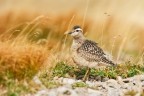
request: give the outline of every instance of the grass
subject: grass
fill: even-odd
[[[70,66],[68,66],[68,64],[63,63],[65,62],[58,62],[54,68],[53,67],[52,73],[54,77],[56,76],[60,77],[64,77],[72,75],[74,72],[74,67]]]
[[[118,67],[108,67],[104,69],[96,69],[92,68],[90,72],[90,76],[96,77],[96,76],[107,77],[112,79],[116,79],[118,75],[119,76],[122,76],[120,77],[126,78],[131,77],[135,75],[142,74],[144,71],[144,66],[135,65],[131,64],[122,64],[120,65],[116,66]],[[66,63],[62,62],[58,62],[56,66],[53,68],[52,73],[52,77],[58,76],[59,77],[72,77],[72,78],[80,76],[84,76],[85,72],[86,72],[86,68],[85,67],[81,68],[78,68],[74,66],[69,65]],[[124,69],[126,70],[123,70]]]
[[[8,80],[10,78],[22,80],[20,79],[30,79],[35,75],[38,70],[40,70],[40,68],[43,64],[45,59],[46,61],[47,57],[49,56],[44,53],[48,51],[44,49],[42,50],[41,48],[43,47],[37,47],[34,45],[17,45],[19,44],[15,45],[11,45],[3,43],[1,43],[2,46],[0,48],[0,64],[1,68],[0,73],[0,82],[3,83],[3,81]]]
[[[115,60],[120,64],[116,67],[110,67],[103,69],[91,69],[90,76],[99,76],[103,78],[107,77],[110,78],[116,79],[117,76],[121,76],[124,78],[131,77],[139,74],[143,74],[144,70],[144,65],[143,32],[143,28],[136,23],[131,22],[123,20],[124,19],[116,16],[120,13],[114,13],[110,16],[103,16],[99,15],[106,19],[96,17],[96,22],[85,17],[90,8],[86,8],[84,17],[79,15],[77,11],[71,11],[65,14],[56,15],[52,14],[44,14],[43,16],[41,12],[32,12],[27,10],[23,12],[18,12],[14,10],[8,11],[0,15],[0,67],[0,93],[5,91],[4,95],[13,96],[18,96],[22,94],[31,93],[35,92],[42,87],[32,82],[32,78],[36,75],[38,75],[42,83],[48,88],[54,88],[62,85],[52,81],[54,77],[62,77],[75,78],[79,79],[82,78],[86,71],[86,68],[77,68],[75,64],[72,61],[70,57],[69,47],[71,43],[71,38],[63,35],[68,30],[74,25],[79,25],[83,26],[85,35],[89,38],[98,42],[101,47],[105,50],[109,51],[113,55]],[[75,87],[83,87],[88,86],[81,82],[77,83],[72,85]],[[31,82],[29,83],[23,83],[25,82]],[[101,14],[101,12],[97,14]]]
[[[5,82],[6,86],[5,84],[6,87],[2,87],[0,91],[1,92],[0,95],[3,96],[12,96],[27,95],[29,93],[33,94],[37,92],[37,91],[41,89],[41,86],[36,84],[35,82],[31,81],[28,82],[25,80],[20,81],[12,79],[10,79]]]
[[[83,78],[84,75],[86,71],[86,68],[84,67],[79,68],[74,65],[69,65],[68,63],[61,61],[56,63],[55,67],[52,68],[51,73],[51,75],[49,72],[45,71],[42,71],[44,72],[40,74],[40,78],[44,85],[48,88],[54,88],[60,86],[61,86],[63,85],[54,81],[53,82],[53,78],[58,78],[62,77],[67,78],[72,78],[76,79],[75,78],[79,79]],[[126,78],[135,76],[136,75],[143,74],[144,72],[144,66],[141,66],[128,63],[129,64],[122,64],[116,67],[110,67],[103,69],[96,69],[92,68],[90,72],[90,77],[95,77],[100,76],[102,78],[107,78],[105,77],[112,79],[117,79],[117,76],[121,76],[122,78]],[[77,82],[73,84],[72,85],[73,88],[80,87],[88,87],[88,85],[83,82]],[[134,94],[130,92],[132,91],[128,92],[127,91],[126,95],[129,94]]]
[[[53,20],[49,20],[46,16],[41,16],[33,15],[32,17],[27,16],[26,18],[21,18],[22,20],[18,19],[18,21],[16,22],[11,22],[7,25],[9,21],[6,22],[2,21],[0,21],[6,23],[6,26],[2,26],[4,30],[0,30],[4,32],[0,34],[0,65],[1,66],[0,71],[0,85],[3,90],[6,90],[6,92],[1,94],[3,95],[14,96],[18,96],[22,94],[33,93],[33,91],[29,91],[34,89],[34,93],[37,89],[37,87],[36,88],[36,89],[31,87],[26,85],[31,85],[30,83],[25,84],[24,82],[33,82],[33,77],[38,74],[42,72],[43,73],[40,77],[41,82],[48,88],[54,88],[62,85],[56,82],[52,82],[52,77],[57,76],[61,77],[62,76],[73,67],[64,66],[59,70],[60,67],[54,62],[57,62],[57,59],[59,55],[63,58],[63,57],[59,51],[64,50],[65,50],[63,46],[64,35],[63,35],[66,30],[75,23],[80,22],[82,18],[78,17],[76,18],[78,22],[72,22],[72,25],[68,26],[63,26],[63,24],[68,24],[71,20],[73,13],[71,13],[66,16],[61,16],[53,18]],[[87,23],[84,27],[85,30],[88,30]],[[10,15],[10,14],[6,14],[6,17]],[[20,17],[24,17],[21,15],[17,16]],[[13,18],[10,17],[10,22]],[[7,28],[11,26],[11,25],[14,27],[9,28]],[[39,85],[35,84],[33,86],[38,86]],[[11,15],[15,15],[13,12]],[[35,19],[30,19],[30,18],[34,18]],[[3,20],[5,19],[3,16]],[[59,26],[60,23],[61,26]],[[55,67],[55,69],[52,68]],[[41,88],[41,86],[38,87]],[[67,70],[62,70],[65,69]]]

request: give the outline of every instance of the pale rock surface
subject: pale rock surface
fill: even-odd
[[[119,75],[116,80],[112,79],[106,80],[105,82],[99,81],[86,81],[86,85],[87,83],[88,87],[78,87],[74,88],[73,89],[72,84],[78,82],[82,82],[81,80],[77,80],[66,78],[56,78],[53,80],[62,84],[63,85],[57,88],[50,89],[46,89],[40,90],[35,94],[29,95],[30,96],[124,96],[126,92],[131,91],[133,90],[137,92],[135,96],[140,96],[142,91],[144,90],[144,75],[138,75],[130,78],[124,79],[122,79]],[[39,83],[37,84],[40,84],[40,82],[38,81]],[[36,81],[37,82],[38,78]]]

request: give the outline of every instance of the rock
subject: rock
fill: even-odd
[[[42,85],[42,83],[39,78],[38,76],[34,76],[33,81],[37,84]]]
[[[142,81],[141,84],[142,88],[144,88],[144,81]]]
[[[102,77],[100,76],[96,76],[95,79],[97,81],[102,81]]]
[[[48,94],[48,90],[47,89],[45,90],[41,90],[37,92],[34,96],[47,96],[45,95],[50,96]],[[52,91],[51,96],[56,96],[54,92],[53,93]]]
[[[88,96],[104,96],[104,93],[99,91],[88,88]]]
[[[128,83],[132,80],[128,79],[123,79],[124,84],[125,83]]]
[[[81,80],[77,80],[66,78],[56,78],[54,79],[58,82],[61,82],[63,86],[57,88],[51,89],[47,89],[38,91],[34,96],[124,96],[126,92],[132,91],[133,90],[137,92],[136,95],[136,96],[140,96],[140,93],[143,92],[144,88],[144,75],[138,75],[133,77],[122,79],[119,75],[116,80],[112,79],[110,79],[104,82],[98,81],[86,81],[86,84],[89,86],[83,87],[77,87],[73,89],[72,86],[72,84],[77,82],[81,82]],[[32,94],[31,96],[33,96]]]
[[[104,82],[108,81],[110,79],[106,77],[104,79],[103,77],[101,81]]]
[[[106,81],[107,86],[113,88],[117,89],[118,87],[119,89],[119,85],[117,81],[113,79],[109,79],[111,80]]]
[[[137,75],[132,78],[142,81],[144,81],[144,75]]]
[[[74,89],[75,91],[78,95],[79,96],[88,96],[88,88],[80,87],[82,88],[78,87],[80,88],[76,88]]]
[[[95,86],[95,82],[86,81],[86,84],[90,86],[88,87],[94,87]]]
[[[67,90],[62,94],[71,95],[71,92],[68,90]]]
[[[70,85],[76,82],[74,79],[63,78],[62,83],[65,84],[70,84]]]
[[[122,77],[121,76],[117,76],[116,80],[120,82],[122,81]]]
[[[119,89],[109,88],[108,89],[107,96],[120,96],[120,92]]]

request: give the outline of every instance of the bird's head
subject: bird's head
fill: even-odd
[[[68,34],[72,36],[74,38],[78,38],[83,36],[83,31],[80,26],[77,25],[73,27],[71,31],[66,34]]]

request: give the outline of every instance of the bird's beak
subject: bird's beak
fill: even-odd
[[[68,31],[64,33],[65,35],[70,34],[73,32],[68,32]]]
[[[68,32],[68,34],[72,34],[74,32]]]

